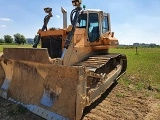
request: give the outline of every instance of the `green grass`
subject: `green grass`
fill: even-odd
[[[116,96],[119,97],[124,98],[125,96],[125,94],[121,93],[117,93]]]
[[[118,49],[110,49],[109,52],[119,53],[124,54],[127,56],[128,63],[126,73],[120,80],[120,83],[124,84],[125,86],[129,86],[130,84],[134,85],[134,86],[136,90],[140,90],[147,89],[147,88],[149,85],[154,89],[159,90],[160,88],[160,48],[138,48],[138,54],[136,54],[136,50],[134,48],[132,49],[120,49],[116,48]]]
[[[32,48],[32,45],[26,44],[22,45],[12,44],[2,44],[4,45],[0,45],[0,52],[3,52],[3,48]]]

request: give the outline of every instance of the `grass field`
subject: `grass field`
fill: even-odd
[[[149,89],[154,90],[158,92],[160,92],[160,48],[138,48],[138,54],[136,54],[136,50],[134,48],[132,49],[110,49],[110,52],[113,52],[125,54],[127,56],[128,62],[126,74],[120,79],[120,83],[121,83],[127,86],[133,86],[134,89],[135,87],[135,90],[144,90]],[[160,94],[159,93],[154,95],[158,98],[160,99]]]
[[[123,75],[125,76],[121,79],[124,79],[127,84],[128,81],[128,84],[132,83],[132,82],[137,84],[141,84],[141,86],[146,87],[150,84],[152,86],[158,88],[156,89],[160,89],[160,62],[159,64],[160,58],[160,48],[139,48],[138,50],[138,54],[136,54],[136,52],[134,48],[132,49],[124,49],[121,48],[117,49],[110,49],[109,52],[111,52],[125,54],[127,57],[128,62],[126,75]],[[0,52],[4,51],[3,50],[3,48],[32,48],[32,45],[24,44],[26,45],[0,45]]]
[[[109,52],[111,52],[125,54],[127,57],[128,62],[126,74],[120,79],[120,83],[121,82],[127,85],[133,84],[135,86],[136,84],[137,89],[141,89],[146,88],[150,86],[159,91],[160,91],[160,62],[159,64],[160,58],[160,48],[138,48],[138,54],[136,54],[136,50],[134,48],[130,49],[124,49],[121,48],[117,49],[110,49]],[[0,52],[4,51],[3,50],[3,48],[24,48],[22,47],[28,48],[32,48],[32,45],[24,44],[26,45],[0,45]]]
[[[0,45],[0,52],[4,51],[3,50],[3,48],[32,48],[32,45],[25,44],[23,45],[15,45],[17,44],[13,45],[7,45],[9,44],[5,45]]]

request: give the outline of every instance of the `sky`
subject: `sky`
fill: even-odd
[[[105,12],[110,13],[111,19],[111,30],[115,33],[115,37],[118,39],[120,44],[127,44],[131,45],[134,43],[149,43],[147,44],[154,43],[160,45],[160,0],[82,0],[82,5],[86,5],[86,9],[99,9]],[[51,7],[52,9],[53,16],[50,20],[48,27],[55,27],[62,28],[63,24],[62,18],[61,7],[63,7],[67,10],[68,20],[68,24],[70,24],[69,17],[70,11],[74,8],[72,5],[71,0],[15,0],[0,0],[0,38],[3,38],[4,35],[10,35],[12,36],[17,33],[23,34],[27,38],[33,38],[37,33],[38,29],[42,28],[44,16],[47,14],[42,9],[46,7]]]

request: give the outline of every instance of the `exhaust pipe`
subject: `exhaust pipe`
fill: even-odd
[[[61,10],[63,14],[63,28],[67,28],[67,11],[62,7],[61,6]]]
[[[108,20],[107,22],[109,23],[109,30],[111,33],[111,25],[110,18],[110,14],[108,13],[107,12]]]

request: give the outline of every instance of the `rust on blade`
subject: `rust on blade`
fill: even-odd
[[[4,70],[1,64],[0,65],[0,87],[3,83],[5,78],[5,76]]]

